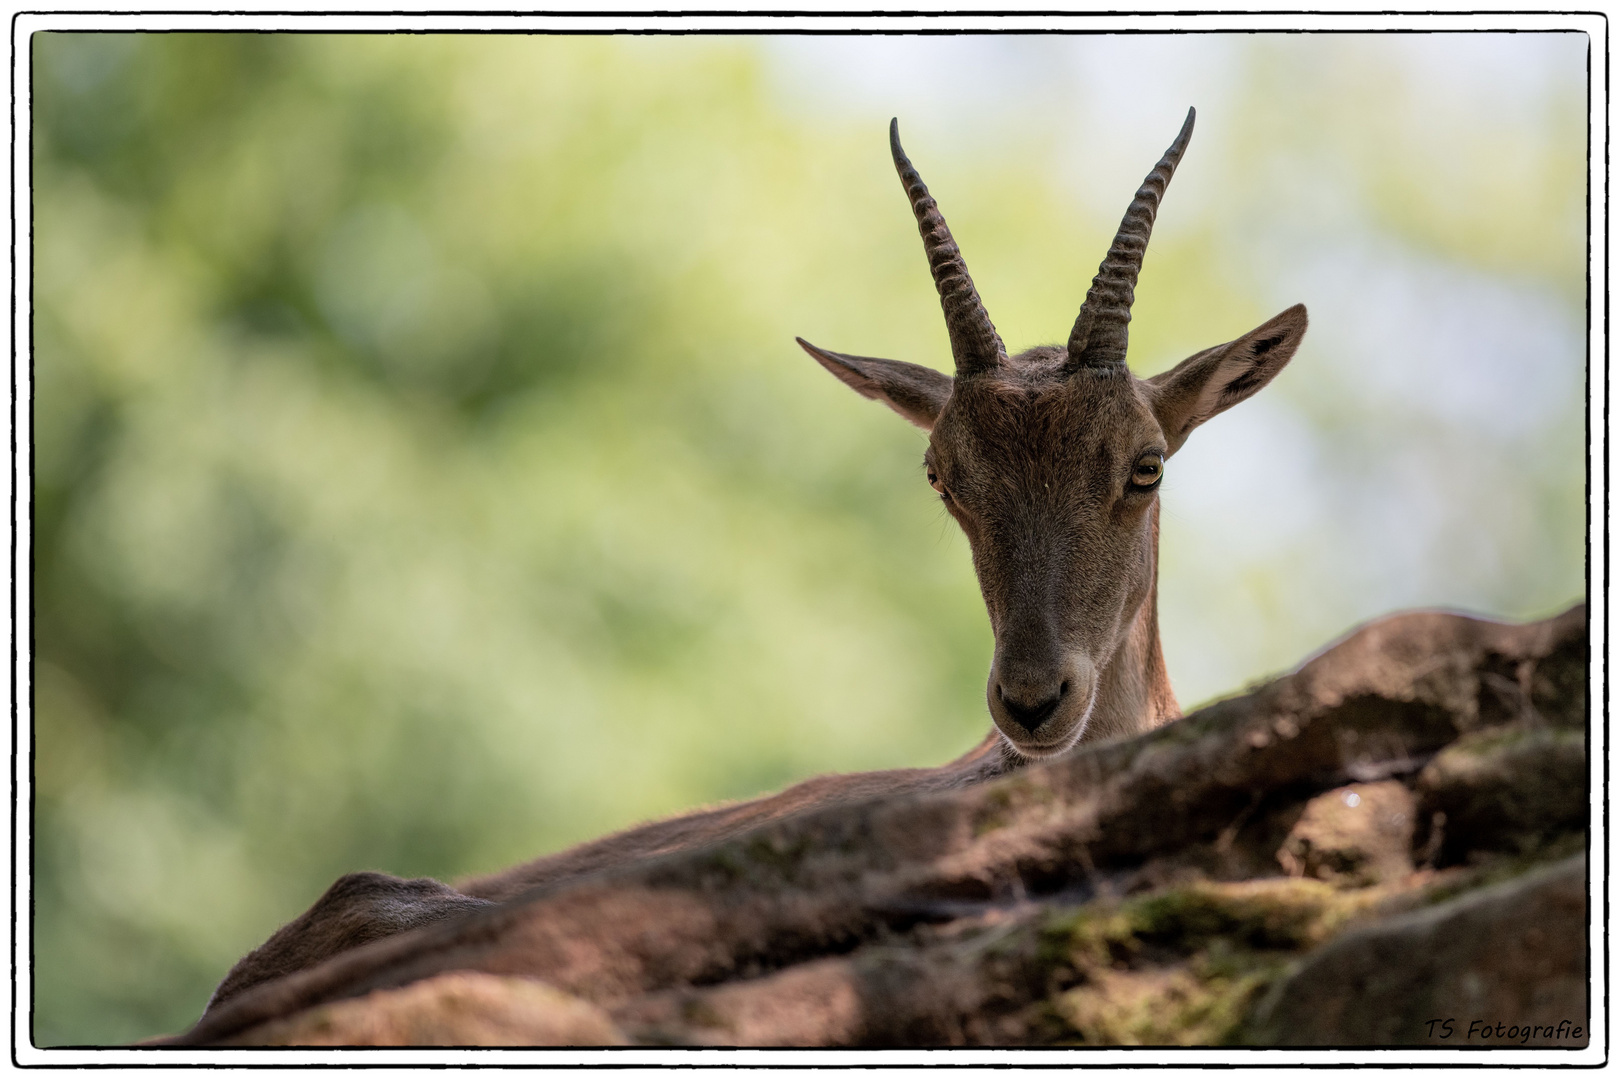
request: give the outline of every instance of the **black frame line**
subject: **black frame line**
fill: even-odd
[[[1368,1046],[1329,1046],[1304,1048],[1143,1046],[1119,1047],[978,1047],[969,1052],[1006,1054],[1035,1053],[1075,1055],[1076,1060],[1057,1062],[1034,1061],[956,1062],[916,1061],[804,1062],[620,1062],[535,1060],[534,1055],[564,1057],[582,1051],[664,1055],[685,1052],[767,1051],[773,1054],[838,1054],[915,1053],[969,1049],[959,1047],[852,1048],[816,1047],[570,1047],[564,1048],[470,1047],[397,1048],[375,1047],[289,1047],[211,1048],[203,1051],[217,1058],[205,1061],[164,1060],[103,1062],[22,1062],[16,1037],[19,1013],[18,914],[15,902],[10,913],[11,971],[11,1064],[18,1069],[120,1069],[175,1068],[286,1069],[290,1068],[351,1069],[392,1068],[459,1070],[499,1067],[507,1068],[566,1067],[577,1069],[843,1069],[928,1068],[933,1069],[1120,1069],[1165,1068],[1212,1070],[1261,1069],[1475,1069],[1528,1068],[1596,1069],[1608,1066],[1613,1025],[1609,1005],[1610,949],[1602,950],[1604,978],[1604,1057],[1600,1062],[1492,1063],[1479,1061],[1321,1062],[1250,1060],[1239,1062],[1204,1062],[1156,1061],[1139,1063],[1087,1062],[1082,1057],[1103,1050],[1127,1050],[1134,1054],[1168,1051],[1180,1054],[1209,1050],[1271,1056],[1302,1053],[1415,1051],[1445,1053],[1458,1051],[1506,1053],[1520,1052],[1519,1048],[1504,1046],[1438,1047],[1420,1045]],[[155,9],[134,11],[108,8],[91,10],[51,9],[22,10],[12,13],[9,67],[11,74],[10,146],[12,151],[9,173],[12,199],[9,209],[11,246],[9,256],[13,286],[10,301],[11,323],[7,333],[12,344],[10,453],[12,466],[10,599],[12,620],[10,640],[11,802],[12,839],[19,837],[19,783],[20,731],[18,627],[21,621],[19,568],[21,511],[26,498],[30,541],[29,600],[33,603],[33,513],[34,463],[31,444],[27,456],[28,493],[25,497],[19,482],[20,449],[18,440],[23,386],[19,382],[17,257],[19,240],[17,205],[17,155],[19,151],[19,102],[16,82],[18,63],[18,24],[24,17],[139,18],[174,16],[201,20],[277,18],[281,17],[323,19],[349,18],[388,19],[497,19],[517,21],[548,18],[578,20],[637,19],[654,23],[678,19],[764,20],[806,19],[959,20],[972,18],[1097,20],[1127,18],[1137,21],[1195,18],[1271,18],[1301,16],[1339,20],[1366,18],[1478,17],[1504,19],[1520,16],[1602,19],[1604,56],[1609,57],[1608,12],[1588,9],[1492,9],[1400,11],[1371,9],[1344,11],[1246,9],[1239,11],[1216,9],[1186,9],[1150,12],[1037,9],[1015,11],[974,9],[944,11],[906,10],[873,10],[745,9],[733,11],[689,10],[615,10],[582,12],[561,10],[331,10]],[[1264,34],[1268,36],[1508,33],[1533,34],[1567,32],[1548,28],[1523,29],[1498,27],[1483,28],[1327,27],[1305,29],[1237,25],[1202,28],[1166,27],[1161,29],[1125,27],[1088,29],[1082,27],[950,29],[939,27],[895,29],[867,28],[852,29],[683,27],[526,29],[521,27],[433,28],[232,28],[228,25],[221,28],[151,29],[135,26],[126,29],[68,28],[61,32],[81,34],[280,34],[450,36],[754,36],[879,37],[896,36],[1177,36],[1219,34]],[[1586,241],[1587,260],[1586,279],[1587,351],[1585,394],[1588,407],[1583,421],[1587,446],[1586,491],[1587,510],[1585,571],[1588,638],[1593,624],[1591,611],[1593,538],[1591,524],[1594,473],[1591,398],[1593,379],[1592,323],[1594,238],[1592,223],[1595,202],[1592,182],[1597,88],[1592,77],[1593,35],[1588,34],[1587,63],[1588,107]],[[34,293],[32,248],[33,156],[28,163],[31,250],[29,262],[27,351],[30,437],[33,433]],[[1602,245],[1605,256],[1601,289],[1606,301],[1610,296],[1607,256],[1610,250],[1609,195],[1612,121],[1603,131],[1604,221]],[[1601,485],[1602,508],[1603,596],[1609,596],[1611,540],[1609,521],[1611,501],[1609,460],[1602,461]],[[136,1052],[162,1059],[174,1054],[198,1052],[194,1047],[123,1047],[94,1044],[40,1048],[29,1046],[37,1052],[71,1051]],[[397,1060],[389,1061],[354,1061],[349,1055],[432,1053],[475,1052],[489,1061],[458,1062]],[[1610,617],[1605,603],[1602,622],[1605,649],[1598,657],[1603,718],[1609,715],[1610,694],[1608,652]],[[280,1054],[329,1055],[333,1050],[344,1054],[343,1059],[302,1062],[233,1061],[235,1054]],[[1610,763],[1606,755],[1602,767],[1603,796],[1597,814],[1606,837],[1609,827]],[[1603,851],[1602,899],[1603,939],[1609,938],[1609,845]],[[34,624],[30,610],[27,661],[29,669],[29,718],[34,717]],[[29,877],[32,882],[36,815],[32,782],[29,786]],[[1605,363],[1602,378],[1604,390],[1602,421],[1604,445],[1608,446],[1610,373]],[[11,850],[12,896],[16,899],[20,882],[20,863],[15,842]],[[1586,744],[1587,758],[1591,761],[1594,709],[1588,694]],[[30,887],[28,899],[30,910],[30,969],[34,961],[34,894]],[[1605,302],[1601,323],[1601,339],[1608,353],[1610,310]],[[1612,103],[1610,65],[1605,63],[1603,94],[1604,105]],[[1589,1026],[1594,1019],[1590,974],[1587,987]],[[1589,827],[1585,844],[1589,869],[1592,861],[1592,831]],[[32,85],[21,106],[32,117]],[[33,776],[35,748],[31,737],[28,756],[29,772]],[[524,1061],[500,1060],[516,1051],[525,1055]],[[1589,886],[1587,927],[1591,927],[1592,894]],[[34,1009],[30,992],[29,1015]]]

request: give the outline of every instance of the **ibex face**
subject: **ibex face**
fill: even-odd
[[[836,353],[799,343],[830,371],[863,395],[881,400],[931,434],[925,461],[929,480],[968,538],[996,641],[987,692],[990,713],[1008,744],[1024,757],[1045,757],[1065,751],[1081,739],[1135,733],[1175,717],[1177,709],[1163,669],[1156,628],[1157,490],[1166,462],[1196,425],[1258,391],[1291,359],[1306,329],[1305,309],[1296,305],[1235,341],[1203,351],[1150,380],[1138,380],[1126,368],[1127,329],[1135,283],[1160,199],[1192,132],[1192,110],[1177,138],[1137,193],[1089,291],[1066,346],[1042,346],[1008,358],[937,206],[901,149],[896,124],[891,124],[891,146],[897,168],[909,194],[944,310],[956,366],[955,378],[919,365]]]

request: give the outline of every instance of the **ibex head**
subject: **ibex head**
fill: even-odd
[[[1304,306],[1294,306],[1234,341],[1204,350],[1148,381],[1133,377],[1126,365],[1127,333],[1134,287],[1160,199],[1191,136],[1195,113],[1190,109],[1179,135],[1137,192],[1085,298],[1066,346],[1042,346],[1009,358],[937,205],[901,148],[896,121],[889,131],[894,162],[910,199],[943,308],[955,363],[955,377],[911,363],[835,353],[798,341],[823,366],[862,395],[879,400],[931,434],[925,458],[928,480],[966,534],[996,640],[987,693],[991,715],[1006,741],[1024,757],[1046,757],[1066,751],[1082,738],[1139,731],[1177,715],[1158,649],[1156,618],[1157,491],[1167,461],[1197,425],[1255,393],[1275,376],[1294,354],[1308,325]]]

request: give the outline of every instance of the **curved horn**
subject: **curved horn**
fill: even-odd
[[[1178,136],[1138,190],[1091,285],[1069,338],[1066,368],[1071,374],[1085,368],[1125,370],[1129,320],[1135,285],[1158,208],[1166,188],[1189,141],[1195,118],[1195,110],[1190,108]]]
[[[890,140],[894,163],[910,200],[943,309],[958,378],[993,368],[1005,355],[1005,349],[981,301],[953,237],[926,186],[901,148],[897,119],[891,119]]]

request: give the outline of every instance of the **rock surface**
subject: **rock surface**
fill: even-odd
[[[497,904],[474,904],[241,990],[169,1044],[514,1044],[820,1046],[1376,1044],[1586,1045],[1587,634],[1584,606],[1556,618],[1520,627],[1431,612],[1396,616],[1365,626],[1280,679],[1138,738],[1085,746],[1060,759],[957,790],[870,797],[792,814],[729,839],[552,881]]]
[[[1299,965],[1259,1007],[1251,1034],[1254,1042],[1275,1045],[1585,1046],[1586,1042],[1587,871],[1584,853],[1491,888],[1472,891],[1437,906],[1346,932]]]
[[[619,1045],[625,1041],[605,1012],[536,980],[454,971],[397,990],[379,991],[368,996],[316,1007],[254,1029],[249,1038],[230,1041],[258,1045],[348,1046],[500,1046]]]

